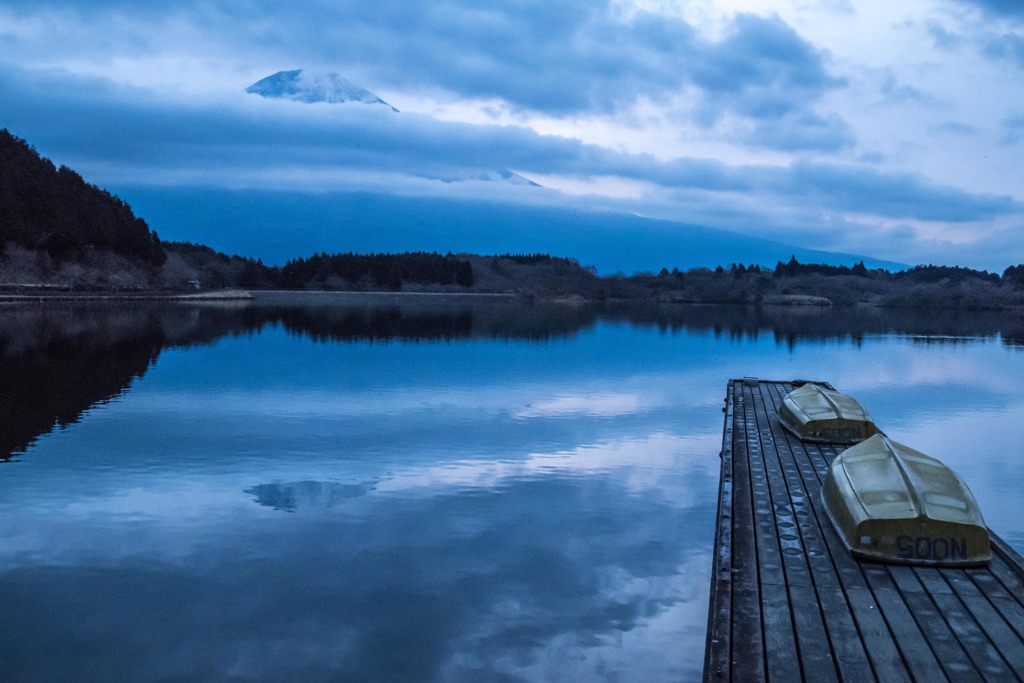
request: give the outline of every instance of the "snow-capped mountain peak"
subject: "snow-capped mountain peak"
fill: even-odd
[[[319,103],[340,104],[354,102],[389,107],[393,112],[398,110],[371,92],[332,72],[312,72],[301,69],[280,71],[264,78],[246,88],[245,92],[268,98],[285,99],[306,103]],[[488,181],[530,187],[542,187],[535,182],[506,168],[499,168],[493,171],[486,170],[480,171],[453,168],[450,175],[445,173],[434,178],[447,183],[456,182]]]
[[[330,103],[334,104],[352,102],[383,105],[398,111],[373,93],[332,72],[314,73],[299,69],[278,72],[260,80],[246,88],[246,92],[269,98],[286,99],[309,103]]]

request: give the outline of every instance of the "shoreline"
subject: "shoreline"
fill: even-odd
[[[104,291],[82,292],[57,291],[50,289],[28,293],[0,290],[0,305],[34,304],[52,302],[154,302],[243,306],[250,305],[367,305],[438,304],[445,305],[483,303],[526,303],[568,306],[630,302],[674,306],[733,306],[810,311],[863,308],[901,310],[924,308],[953,311],[1024,313],[1024,307],[1018,305],[983,307],[901,305],[897,303],[884,304],[874,301],[860,301],[838,304],[824,297],[796,294],[766,297],[762,302],[694,301],[662,297],[620,297],[593,299],[577,294],[546,297],[504,292],[358,291],[290,290],[248,290],[236,288],[223,290],[185,293],[181,292],[147,291],[117,292]]]
[[[265,303],[285,303],[302,301],[329,303],[333,301],[348,303],[410,302],[417,301],[443,302],[448,301],[513,301],[522,297],[512,293],[466,292],[401,292],[355,291],[283,290],[256,290],[231,289],[196,293],[172,293],[157,291],[119,292],[75,292],[47,290],[29,293],[0,292],[0,303],[32,303],[54,301],[136,301],[198,303],[208,302]]]

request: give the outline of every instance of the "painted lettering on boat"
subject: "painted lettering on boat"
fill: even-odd
[[[899,557],[906,559],[931,560],[967,560],[967,547],[966,538],[935,538],[927,536],[914,537],[903,535],[896,537],[896,546]]]
[[[862,440],[862,433],[860,427],[839,427],[835,428],[828,428],[822,429],[820,433],[823,438],[835,441],[846,440]]]

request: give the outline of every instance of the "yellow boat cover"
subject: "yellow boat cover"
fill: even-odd
[[[781,425],[802,441],[829,443],[852,444],[867,439],[879,431],[864,409],[854,398],[815,383],[807,383],[787,394],[781,403],[778,414]]]
[[[847,450],[834,459],[823,483],[821,494],[827,512],[844,543],[852,554],[863,558],[897,563],[948,566],[978,565],[986,562],[992,557],[988,531],[975,499],[965,483],[951,470],[939,461],[878,434]]]

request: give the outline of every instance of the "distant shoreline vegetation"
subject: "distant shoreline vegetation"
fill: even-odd
[[[58,168],[24,141],[0,129],[0,295],[90,292],[193,292],[234,288],[245,289],[380,292],[509,293],[528,299],[593,300],[640,299],[674,303],[713,303],[771,305],[856,305],[982,309],[1024,308],[1024,264],[1007,267],[1001,275],[963,267],[923,265],[895,272],[866,268],[863,262],[850,266],[799,263],[795,257],[772,268],[740,264],[685,270],[663,268],[659,273],[602,276],[571,258],[540,253],[492,255],[413,252],[385,254],[321,253],[289,261],[284,266],[267,266],[258,259],[224,254],[202,244],[162,241],[124,201],[89,183],[65,166]]]

